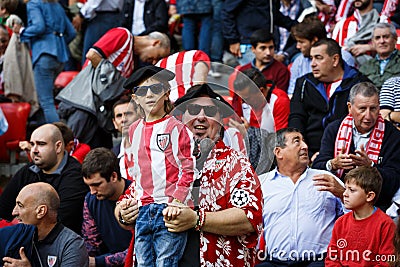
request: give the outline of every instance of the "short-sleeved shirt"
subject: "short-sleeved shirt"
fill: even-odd
[[[223,141],[218,141],[213,149],[203,167],[200,186],[199,207],[205,210],[205,212],[215,212],[231,208],[238,208],[243,210],[253,227],[256,231],[247,235],[235,236],[226,236],[200,231],[200,252],[201,266],[254,266],[257,241],[262,227],[262,195],[259,181],[257,176],[253,170],[247,157],[240,153],[224,145]]]

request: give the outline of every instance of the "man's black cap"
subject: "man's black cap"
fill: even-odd
[[[164,81],[166,82],[171,80],[175,77],[174,73],[166,69],[162,68],[153,65],[149,65],[144,67],[143,67],[134,71],[132,75],[127,79],[123,85],[124,88],[132,90],[135,86],[137,86],[144,81],[149,78],[152,77],[157,80],[162,82]]]
[[[186,105],[196,98],[207,96],[212,99],[214,103],[219,109],[222,117],[228,117],[235,113],[231,105],[220,95],[214,91],[212,89],[207,83],[205,83],[201,85],[196,85],[190,88],[185,95],[179,98],[174,102],[174,106],[183,113],[186,111]]]

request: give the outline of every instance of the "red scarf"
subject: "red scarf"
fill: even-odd
[[[377,121],[373,130],[369,138],[369,140],[365,149],[369,159],[373,161],[376,165],[377,164],[382,142],[384,136],[385,124],[383,119],[381,115],[379,115]],[[341,153],[343,147],[345,147],[345,154],[349,153],[352,140],[353,117],[349,114],[342,122],[339,128],[335,143],[335,157]],[[338,173],[338,177],[341,177],[343,173],[343,169],[339,169],[337,173]]]
[[[133,267],[134,265],[135,260],[134,245],[134,240],[135,232],[133,229],[131,232],[132,234],[132,238],[130,244],[128,248],[127,254],[125,260],[124,267]]]

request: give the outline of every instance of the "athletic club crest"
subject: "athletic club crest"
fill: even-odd
[[[215,163],[215,167],[214,171],[217,172],[225,165],[226,161],[227,160],[217,160]]]
[[[157,134],[157,145],[161,151],[165,151],[168,146],[170,142],[170,134]]]
[[[49,267],[51,267],[55,266],[56,260],[57,260],[57,256],[52,256],[48,255],[47,262]]]

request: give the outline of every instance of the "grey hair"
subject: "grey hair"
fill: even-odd
[[[148,38],[155,40],[160,40],[160,46],[161,48],[170,49],[170,40],[168,36],[164,33],[158,32],[159,31],[155,31],[148,34]]]
[[[302,133],[297,128],[291,127],[287,127],[289,128],[284,128],[277,131],[276,134],[276,138],[275,147],[285,148],[286,146],[286,134],[291,133]]]
[[[396,29],[394,25],[390,23],[378,23],[374,26],[373,30],[373,34],[374,33],[376,29],[384,29],[389,28],[391,35],[396,39],[398,38]]]
[[[353,86],[350,91],[349,96],[349,102],[352,104],[354,104],[354,100],[357,95],[360,95],[366,97],[370,97],[375,96],[375,95],[379,97],[379,91],[378,89],[373,83],[369,82],[362,82]]]

